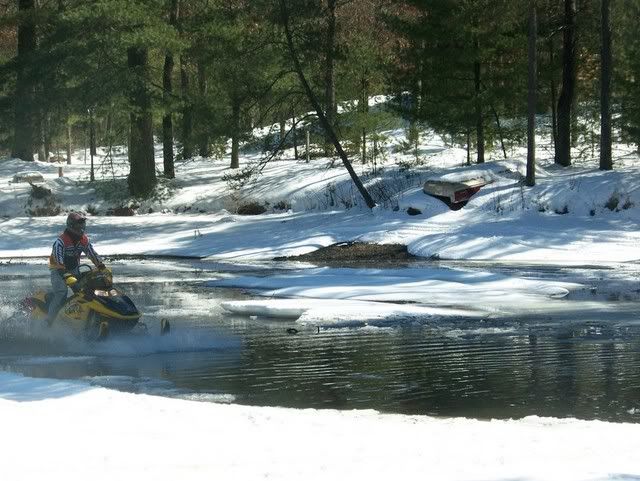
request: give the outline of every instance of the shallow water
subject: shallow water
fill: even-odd
[[[117,261],[113,267],[118,282],[145,314],[149,335],[116,339],[94,344],[58,336],[41,327],[7,320],[24,293],[47,283],[47,272],[40,264],[0,264],[0,369],[41,377],[88,379],[93,383],[125,390],[207,401],[308,408],[375,409],[387,412],[483,418],[515,418],[532,415],[640,422],[640,325],[637,265],[557,268],[548,266],[476,265],[464,264],[465,268],[478,268],[532,277],[580,282],[592,288],[553,305],[554,309],[478,319],[432,319],[380,328],[303,328],[290,321],[241,317],[228,314],[218,305],[221,300],[249,298],[249,294],[231,289],[210,289],[201,284],[208,279],[238,271],[261,275],[273,274],[276,264],[234,265],[189,261]],[[157,331],[161,317],[172,320],[172,335],[160,338]],[[288,328],[297,328],[298,334],[287,333]]]

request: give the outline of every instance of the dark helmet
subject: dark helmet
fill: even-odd
[[[68,215],[66,223],[67,229],[76,235],[81,236],[84,234],[86,226],[86,217],[81,213],[77,212],[73,212]]]

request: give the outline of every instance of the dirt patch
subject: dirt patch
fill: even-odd
[[[398,244],[373,244],[361,242],[345,242],[331,245],[303,255],[286,257],[278,257],[273,260],[280,261],[301,261],[325,264],[333,264],[338,263],[342,264],[355,263],[360,264],[386,262],[401,263],[417,259],[416,256],[409,254],[406,246]]]

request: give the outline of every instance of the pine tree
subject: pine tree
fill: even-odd
[[[600,170],[610,170],[613,168],[612,157],[612,133],[611,118],[610,97],[611,87],[612,65],[610,9],[610,0],[601,0],[601,73],[600,77],[601,89],[600,102],[601,100],[601,130],[600,153]]]
[[[537,93],[537,9],[536,0],[529,0],[529,10],[528,51],[528,62],[529,66],[528,85],[528,109],[527,148],[527,160],[526,185],[531,187],[536,184],[535,171],[536,163],[535,148]]]
[[[558,124],[557,141],[555,157],[555,162],[560,165],[565,166],[571,165],[571,132],[572,110],[574,105],[576,80],[576,47],[575,42],[576,4],[576,0],[564,0],[563,50],[562,59],[562,88],[558,102]]]
[[[19,18],[17,40],[15,96],[14,102],[15,108],[14,137],[14,143],[12,156],[28,161],[33,160],[34,133],[34,119],[36,115],[34,107],[34,99],[35,77],[29,65],[34,59],[37,43],[35,20],[35,0],[18,0],[18,7]]]
[[[398,91],[413,92],[408,115],[425,121],[438,132],[446,135],[461,143],[469,143],[470,132],[475,132],[475,144],[478,162],[484,162],[485,144],[492,145],[494,138],[499,138],[505,152],[505,133],[500,120],[501,115],[522,115],[526,111],[520,102],[515,102],[526,89],[526,41],[523,41],[522,19],[526,18],[520,2],[495,1],[457,2],[453,0],[409,0],[406,8],[389,21],[397,32],[405,36],[406,42],[397,66],[396,79]]]
[[[173,105],[173,95],[174,53],[171,51],[166,51],[163,69],[163,96],[165,111],[163,117],[162,125],[163,139],[163,164],[165,177],[170,178],[175,178],[174,159],[174,139],[172,103]],[[169,0],[168,7],[168,22],[172,27],[177,28],[180,8],[180,0]]]
[[[617,39],[616,45],[621,54],[616,59],[617,68],[615,72],[616,78],[614,85],[615,101],[613,105],[619,117],[617,121],[620,128],[623,140],[636,144],[640,154],[640,39],[638,32],[637,20],[640,16],[640,0],[622,0],[614,3],[614,11],[618,24],[616,25]]]

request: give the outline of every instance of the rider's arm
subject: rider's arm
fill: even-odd
[[[103,262],[93,247],[91,243],[87,239],[87,243],[84,247],[84,251],[88,258],[93,262],[95,266],[99,268],[104,267],[104,263]]]
[[[59,237],[54,243],[52,248],[52,252],[50,256],[49,263],[49,267],[52,269],[60,270],[61,272],[65,272],[64,257],[64,243]]]

